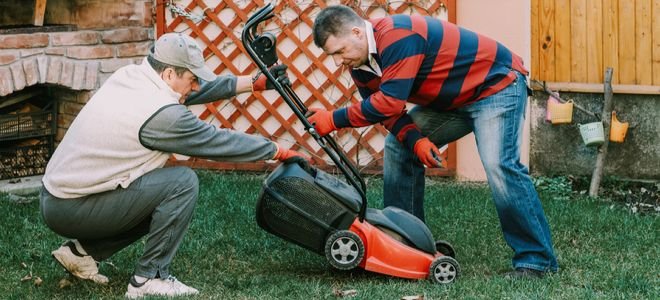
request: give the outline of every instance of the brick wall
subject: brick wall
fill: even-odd
[[[50,91],[50,95],[54,99],[58,99],[57,130],[55,137],[55,141],[60,142],[64,136],[64,135],[77,115],[83,107],[91,98],[95,91],[88,91],[82,90],[78,92],[62,86],[55,86]]]
[[[81,107],[110,75],[120,67],[133,63],[139,63],[148,52],[154,40],[153,28],[148,27],[130,27],[126,28],[103,30],[87,30],[68,32],[47,32],[26,34],[0,35],[0,98],[33,85],[42,84],[56,85],[72,91],[89,91],[84,93],[73,93],[72,97],[62,96],[67,92],[58,92],[59,106],[58,135],[57,140],[59,140]]]
[[[152,0],[125,0],[117,1],[95,0],[47,0],[44,24],[75,24],[78,29],[101,29],[137,26],[153,26],[152,11],[156,1]],[[0,1],[0,25],[28,25],[33,23],[34,1]]]

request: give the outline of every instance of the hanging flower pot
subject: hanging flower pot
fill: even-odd
[[[550,103],[553,103],[553,105],[560,104],[560,103],[555,97],[551,96],[549,96],[547,100],[547,106],[545,120],[547,122],[551,122],[552,120],[552,115],[550,111]]]
[[[612,113],[611,122],[610,135],[609,137],[610,141],[620,143],[624,141],[629,126],[628,122],[623,123],[618,120],[616,116],[616,112],[614,110]]]
[[[548,101],[548,110],[550,114],[551,122],[553,124],[564,124],[572,122],[573,106],[573,102],[574,101],[570,100],[565,103],[559,103],[558,101],[552,102],[554,101]]]
[[[580,124],[578,125],[583,141],[586,146],[596,146],[604,143],[604,131],[602,121],[597,121],[599,122],[595,122],[584,124]]]

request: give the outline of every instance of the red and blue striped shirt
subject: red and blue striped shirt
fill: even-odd
[[[373,27],[374,35],[377,51],[374,58],[382,71],[382,77],[362,69],[352,69],[351,74],[363,100],[358,104],[334,110],[333,119],[336,127],[360,127],[381,122],[400,141],[412,149],[414,145],[422,136],[420,131],[406,112],[405,103],[409,102],[442,111],[451,110],[467,105],[498,92],[515,80],[514,70],[526,75],[528,71],[524,68],[522,59],[504,46],[494,40],[450,23],[426,16],[393,15],[388,17],[369,20]]]

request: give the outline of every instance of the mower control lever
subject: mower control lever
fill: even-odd
[[[432,151],[431,152],[433,159],[437,162],[438,166],[441,166],[442,165],[442,161],[440,157],[438,157],[436,153]]]

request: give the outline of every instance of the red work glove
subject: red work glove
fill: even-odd
[[[436,167],[440,167],[440,154],[439,150],[436,145],[432,142],[426,137],[417,141],[414,146],[414,152],[423,164],[430,168]]]
[[[324,136],[338,129],[334,126],[333,116],[333,112],[324,109],[316,108],[310,108],[307,115],[312,114],[308,118],[308,120],[314,127],[320,136]]]
[[[284,85],[291,85],[290,81],[286,72],[288,66],[284,64],[275,65],[270,68],[269,71],[277,81]],[[273,89],[274,87],[272,83],[268,80],[265,74],[260,73],[253,79],[253,91],[262,91],[268,89]]]
[[[274,160],[283,161],[293,157],[300,157],[306,160],[307,162],[312,163],[312,158],[302,153],[295,151],[296,150],[286,149],[283,148],[279,145],[277,145],[277,151],[274,157],[273,158]]]

